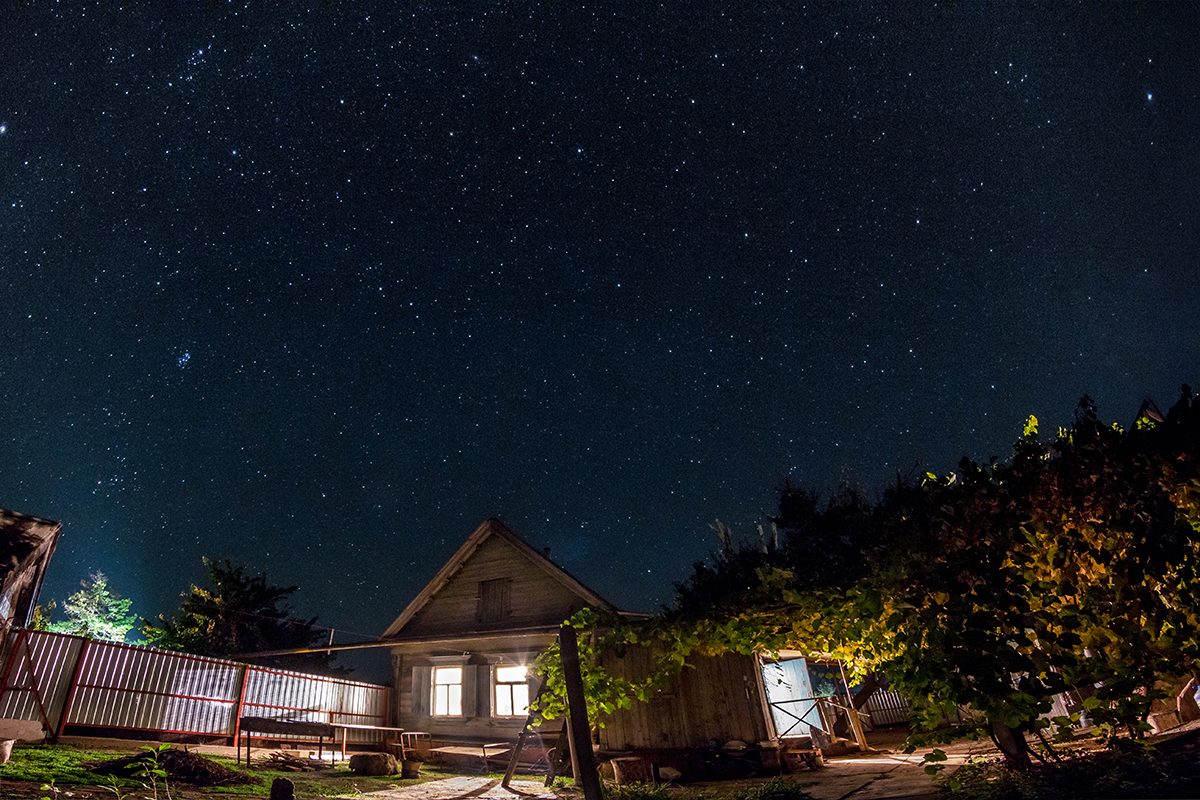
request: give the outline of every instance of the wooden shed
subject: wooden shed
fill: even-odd
[[[862,739],[852,744],[845,729],[850,725],[841,666],[828,659],[812,660],[797,652],[783,652],[775,658],[734,653],[717,656],[692,656],[683,670],[646,703],[634,702],[630,707],[605,715],[597,738],[604,758],[634,757],[656,767],[670,766],[690,779],[709,779],[764,774],[818,764],[817,750],[830,755],[866,745]],[[609,653],[602,656],[605,669],[612,676],[638,682],[655,670],[654,651],[645,646],[630,646],[620,655]]]
[[[61,530],[61,523],[0,509],[0,627],[23,627],[28,625],[42,585],[46,569],[57,545]]]
[[[714,740],[723,744],[732,741],[754,745],[775,735],[770,721],[758,657],[729,653],[723,655],[691,658],[687,667],[649,702],[638,703],[605,716],[599,735],[600,749],[607,751],[644,750],[682,750],[709,747]],[[604,665],[611,675],[637,680],[649,674],[653,668],[651,650],[645,647],[629,647],[621,659],[611,655],[604,658]]]
[[[383,639],[392,641],[395,724],[407,730],[429,732],[435,745],[459,742],[496,742],[516,740],[525,724],[528,704],[536,694],[536,681],[524,669],[555,640],[561,623],[586,606],[615,612],[616,608],[537,551],[497,519],[489,519],[475,530],[442,569],[383,634]]]

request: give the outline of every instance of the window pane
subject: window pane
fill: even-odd
[[[513,716],[512,699],[509,686],[499,684],[496,688],[496,716]]]
[[[512,686],[512,715],[524,715],[528,714],[529,697],[527,684],[517,684]]]
[[[497,667],[496,672],[496,679],[498,683],[511,683],[524,682],[526,679],[526,668],[523,666],[508,666],[504,667]]]
[[[436,716],[462,716],[462,667],[438,667],[433,670],[433,696],[432,713]]]
[[[462,667],[439,667],[434,670],[435,677],[434,682],[438,684],[461,684],[462,676]]]

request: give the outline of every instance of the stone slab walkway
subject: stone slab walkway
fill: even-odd
[[[452,778],[427,782],[412,786],[374,791],[352,796],[358,798],[378,798],[382,800],[522,800],[557,800],[564,794],[573,794],[573,792],[561,792],[557,794],[544,786],[542,781],[513,780],[508,789],[501,786],[501,778],[459,776]]]
[[[876,756],[828,760],[825,768],[812,772],[799,772],[788,777],[816,800],[895,800],[899,798],[929,798],[939,794],[939,788],[924,771],[919,756]],[[546,789],[541,781],[513,780],[510,789],[502,788],[500,779],[462,776],[405,787],[375,791],[354,796],[358,798],[377,798],[381,800],[561,800],[565,797],[582,797],[581,793],[572,789],[553,791]],[[719,792],[729,792],[734,789],[734,781],[708,784],[690,784],[687,788],[693,791],[710,789]]]

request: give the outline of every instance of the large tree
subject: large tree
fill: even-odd
[[[937,712],[964,705],[985,716],[991,732],[1011,762],[1024,765],[1029,755],[1023,734],[1036,729],[1055,692],[1075,690],[1097,722],[1140,736],[1152,697],[1162,681],[1177,681],[1200,668],[1200,569],[1200,409],[1185,386],[1183,396],[1164,421],[1143,421],[1129,430],[1101,423],[1089,399],[1082,401],[1074,425],[1046,445],[1037,440],[1036,421],[1031,420],[1010,464],[984,467],[964,460],[953,479],[930,480],[911,520],[905,521],[907,547],[895,550],[860,587],[851,608],[878,610],[861,629],[868,633],[846,640],[887,672],[896,684]]]
[[[109,588],[107,576],[97,570],[81,583],[82,588],[68,597],[63,604],[63,612],[68,619],[58,622],[49,621],[55,607],[54,601],[49,601],[44,608],[40,606],[36,609],[31,627],[60,633],[64,633],[97,639],[120,642],[124,641],[127,633],[136,626],[136,616],[130,613],[131,601],[120,597]]]
[[[159,647],[218,657],[236,657],[250,663],[315,672],[340,672],[325,651],[257,657],[254,653],[307,649],[319,643],[322,634],[314,629],[316,618],[307,621],[293,617],[286,603],[299,587],[279,587],[268,583],[265,574],[247,575],[243,566],[234,566],[229,561],[217,562],[205,558],[204,563],[209,583],[207,589],[193,585],[183,598],[178,614],[170,618],[160,615],[157,621],[143,621],[142,632],[148,642]]]
[[[678,609],[635,631],[617,631],[622,641],[653,639],[662,644],[663,673],[680,669],[693,652],[769,652],[783,647],[835,654],[861,674],[882,670],[916,705],[916,722],[932,725],[945,714],[965,707],[978,716],[1013,765],[1029,764],[1026,734],[1037,732],[1056,692],[1074,691],[1091,717],[1112,733],[1123,730],[1140,737],[1151,700],[1164,685],[1200,674],[1200,478],[1200,402],[1187,386],[1168,415],[1143,416],[1128,430],[1101,422],[1090,399],[1082,400],[1072,427],[1043,442],[1031,417],[1009,463],[980,464],[964,459],[955,474],[899,483],[868,508],[842,499],[822,509],[813,496],[788,489],[782,500],[796,504],[784,548],[765,541],[740,547],[722,526],[719,552],[680,587]],[[843,573],[811,567],[826,552],[835,551]],[[592,682],[614,695],[630,689],[598,679]]]

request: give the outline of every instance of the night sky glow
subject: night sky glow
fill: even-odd
[[[1089,393],[1105,419],[1128,424],[1145,397],[1167,408],[1200,366],[1200,6],[1171,4],[826,4],[790,11],[744,3],[638,9],[636,4],[431,3],[234,5],[0,5],[0,453],[0,507],[61,521],[65,529],[41,598],[63,598],[96,568],[147,617],[174,610],[208,554],[300,587],[294,607],[352,641],[381,633],[482,519],[495,515],[602,595],[627,608],[653,611],[716,541],[708,527],[718,517],[748,535],[772,510],[783,477],[827,489],[846,477],[876,492],[899,472],[952,470],[961,456],[1006,458],[1029,413],[1054,430]]]

